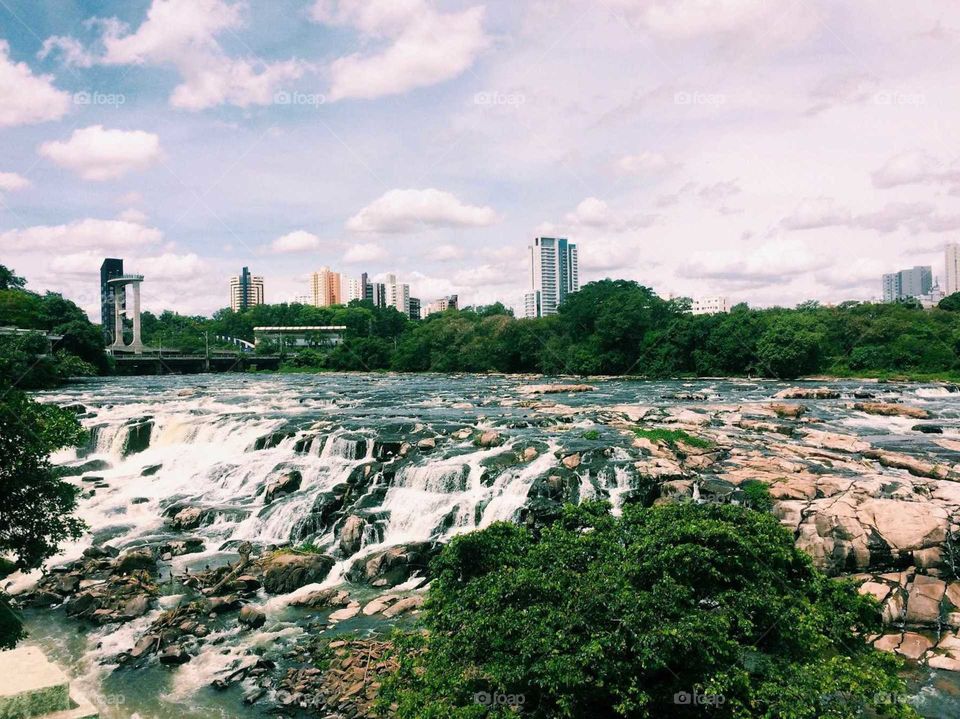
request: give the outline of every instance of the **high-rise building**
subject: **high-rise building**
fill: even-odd
[[[332,271],[327,267],[322,267],[311,275],[312,302],[314,306],[323,307],[341,304],[341,281],[340,274]]]
[[[367,273],[361,274],[361,283],[363,287],[363,299],[371,303],[376,307],[386,308],[386,286],[382,283],[373,283],[369,281],[369,277]]]
[[[392,306],[405,315],[409,316],[410,312],[410,292],[408,284],[398,282],[395,274],[390,274],[386,276],[385,286],[386,298],[385,296],[386,306]]]
[[[955,293],[960,292],[960,243],[947,243],[945,254],[945,280],[944,291],[947,296]]]
[[[419,298],[411,297],[409,299],[409,316],[411,320],[421,320],[421,302]]]
[[[354,300],[365,300],[364,283],[363,277],[359,278],[354,277],[348,278],[344,277],[342,281],[342,299],[345,305]]]
[[[524,317],[539,317],[555,314],[558,308],[570,293],[578,291],[579,287],[578,247],[564,238],[537,237],[530,247],[531,275],[531,289],[524,297]]]
[[[123,260],[115,258],[105,258],[101,266],[100,273],[101,319],[101,326],[105,344],[109,344],[114,341],[115,329],[115,303],[117,295],[115,286],[107,283],[112,279],[123,275]]]
[[[231,309],[236,312],[245,310],[254,306],[264,304],[264,280],[262,276],[252,276],[247,267],[243,267],[241,274],[230,278]]]
[[[882,281],[883,301],[888,303],[907,298],[917,298],[927,294],[931,291],[933,284],[932,268],[928,266],[916,266],[912,268],[883,275]]]
[[[449,309],[458,309],[458,295],[453,294],[433,301],[427,304],[424,312],[424,316],[428,316],[432,314],[443,312]]]

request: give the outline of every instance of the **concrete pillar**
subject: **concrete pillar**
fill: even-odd
[[[141,336],[141,315],[140,292],[140,282],[132,282],[133,292],[133,338],[130,346],[136,354],[142,354],[144,349]]]
[[[125,298],[125,286],[121,284],[113,284],[114,320],[115,327],[113,348],[118,349],[124,348],[123,319],[123,307],[124,301],[120,298]]]

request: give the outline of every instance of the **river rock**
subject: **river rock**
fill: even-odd
[[[580,453],[574,453],[564,457],[561,461],[564,467],[568,469],[573,470],[580,466],[581,462],[581,457]]]
[[[431,437],[427,438],[423,438],[417,442],[417,446],[420,451],[429,451],[435,449],[436,445],[436,440]]]
[[[156,560],[153,551],[149,548],[132,549],[114,559],[114,567],[119,572],[129,572],[139,570],[147,570],[152,571],[156,569]]]
[[[253,606],[248,604],[242,607],[238,616],[238,622],[242,625],[254,629],[262,627],[266,621],[266,614]]]
[[[335,607],[346,606],[350,601],[348,593],[343,590],[335,588],[325,588],[311,591],[303,594],[299,593],[291,599],[290,605],[295,606],[316,608]]]
[[[145,595],[140,595],[132,598],[125,603],[123,610],[123,616],[127,618],[136,618],[144,615],[148,611],[150,603],[149,597]]]
[[[807,407],[801,404],[774,403],[770,405],[770,408],[778,417],[796,419],[803,415],[807,411]]]
[[[893,403],[879,402],[858,402],[853,405],[854,410],[863,412],[869,414],[883,416],[897,416],[918,419],[928,419],[930,416],[929,412],[921,408]]]
[[[932,424],[917,424],[912,427],[911,430],[926,434],[943,434],[943,426]]]
[[[127,456],[142,452],[149,448],[150,441],[153,425],[153,420],[134,422],[126,427],[126,435],[122,449],[122,455]]]
[[[297,490],[301,487],[302,477],[301,473],[297,470],[292,470],[279,479],[270,482],[267,486],[265,494],[265,504],[269,504],[279,495],[284,494],[288,494]]]
[[[491,430],[482,433],[476,441],[476,444],[481,447],[491,447],[499,445],[502,441],[499,432]]]
[[[913,660],[917,660],[921,657],[934,646],[934,642],[923,635],[912,632],[904,632],[900,644],[896,649],[896,653]]]
[[[190,654],[186,652],[184,648],[178,645],[171,645],[162,651],[159,657],[160,663],[166,665],[179,665],[189,662],[191,658]]]
[[[357,602],[352,602],[345,607],[331,613],[328,618],[331,623],[335,623],[349,619],[357,615],[360,611],[360,604]]]
[[[299,554],[288,552],[278,552],[261,559],[261,564],[263,571],[262,583],[265,590],[272,594],[283,594],[291,592],[304,585],[322,581],[334,564],[333,558],[322,554]]]
[[[182,531],[195,529],[199,527],[206,517],[206,512],[202,508],[196,507],[189,507],[178,510],[167,522],[173,529]]]
[[[362,610],[364,615],[369,616],[382,612],[392,604],[400,599],[400,595],[392,594],[388,594],[377,598],[365,605]]]
[[[595,386],[584,384],[541,384],[539,385],[530,385],[519,388],[520,392],[526,394],[550,394],[580,392],[585,392],[597,390]]]
[[[339,545],[342,552],[346,555],[352,555],[360,549],[362,541],[364,529],[367,523],[365,519],[357,515],[350,515],[345,521],[340,530],[339,541]]]
[[[922,575],[916,575],[908,596],[906,618],[907,624],[918,625],[939,625],[941,611],[941,602],[945,593],[946,583],[939,579]]]
[[[524,449],[521,456],[522,461],[526,462],[530,462],[538,456],[538,452],[535,447],[529,446]]]
[[[399,600],[383,611],[383,615],[387,618],[393,618],[399,615],[412,611],[421,607],[425,601],[423,595],[415,595]]]
[[[424,542],[395,546],[356,560],[348,571],[347,576],[350,581],[367,583],[376,587],[391,587],[406,581],[416,572],[425,572],[433,550],[433,544]]]
[[[822,387],[818,388],[806,388],[792,387],[778,392],[773,396],[777,399],[786,399],[790,400],[803,399],[837,399],[841,397],[841,393],[837,390]]]

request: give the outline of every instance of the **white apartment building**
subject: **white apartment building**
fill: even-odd
[[[944,292],[948,296],[955,293],[960,292],[960,243],[947,243],[945,254],[945,262],[946,266]]]
[[[407,316],[410,314],[410,289],[408,284],[398,282],[397,278],[395,274],[388,274],[384,283],[386,294],[386,305],[395,307],[398,311]]]
[[[524,317],[529,318],[553,315],[569,294],[579,290],[579,270],[577,245],[564,238],[537,237],[529,248],[531,267],[530,273],[531,290],[524,295]]]
[[[692,314],[699,315],[726,313],[730,311],[730,306],[729,299],[724,296],[713,296],[711,297],[696,298],[692,300],[691,309]]]
[[[264,304],[264,277],[251,275],[247,267],[243,267],[241,275],[230,277],[230,305],[232,310],[236,312],[245,310],[252,306]]]
[[[343,277],[341,287],[341,294],[344,305],[354,300],[359,300],[361,301],[365,299],[365,286],[362,278],[356,277]]]

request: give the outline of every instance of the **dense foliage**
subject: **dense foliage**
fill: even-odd
[[[897,659],[871,649],[862,638],[880,627],[876,602],[859,595],[851,584],[830,579],[815,569],[772,515],[727,505],[672,504],[648,508],[626,506],[622,518],[612,516],[603,502],[567,508],[562,520],[537,537],[525,528],[503,523],[453,539],[436,560],[423,621],[427,631],[399,637],[401,669],[384,687],[384,701],[397,703],[399,716],[438,719],[512,715],[517,705],[530,717],[810,717],[856,717],[866,709],[883,710],[885,716],[914,716],[897,673]]]
[[[84,527],[83,522],[72,516],[80,490],[56,475],[49,461],[49,455],[58,449],[78,443],[83,434],[75,415],[58,407],[37,403],[18,390],[6,387],[0,405],[0,541],[0,556],[12,559],[14,568],[29,569],[37,567],[56,553],[58,544],[65,540],[78,538]],[[0,648],[10,647],[20,638],[22,631],[18,620],[0,594]]]
[[[42,295],[24,289],[27,282],[0,264],[0,328],[14,328],[36,331],[31,334],[12,334],[0,333],[0,383],[6,382],[22,389],[52,388],[68,377],[107,373],[110,367],[100,329],[91,323],[82,309],[59,294],[48,292]],[[49,353],[45,335],[49,333],[62,337]]]
[[[663,300],[651,290],[628,280],[606,280],[588,284],[567,299],[557,316],[532,320],[517,320],[503,305],[447,311],[414,323],[395,310],[354,301],[348,306],[324,308],[292,304],[258,306],[244,312],[220,311],[211,319],[170,314],[144,317],[145,338],[153,346],[165,335],[164,344],[203,344],[205,338],[224,336],[252,340],[254,325],[346,325],[344,344],[332,349],[321,346],[285,354],[288,368],[352,370],[541,372],[549,374],[631,374],[646,377],[748,375],[788,378],[818,373],[871,375],[896,374],[949,376],[960,372],[960,312],[953,311],[953,298],[945,298],[942,309],[922,310],[917,303],[877,304],[846,303],[836,307],[823,307],[811,301],[793,309],[753,310],[740,304],[727,314],[692,316],[687,300]]]

